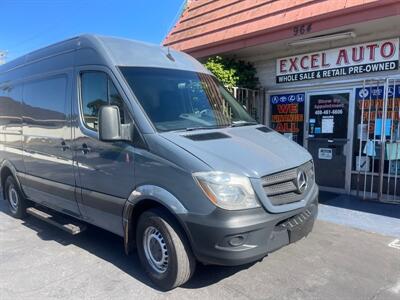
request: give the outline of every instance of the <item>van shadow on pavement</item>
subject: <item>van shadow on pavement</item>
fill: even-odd
[[[124,251],[123,238],[97,227],[89,225],[87,230],[75,236],[73,236],[65,232],[31,216],[22,221],[22,225],[36,232],[37,236],[43,240],[48,241],[55,241],[63,246],[74,245],[112,264],[129,275],[152,288],[158,290],[158,288],[150,281],[141,265],[136,251],[127,256]],[[182,288],[193,289],[209,286],[235,274],[240,271],[248,268],[254,264],[250,264],[236,267],[206,266],[198,263],[195,274],[189,282],[182,286]],[[10,216],[6,202],[0,196],[0,212],[4,213]]]

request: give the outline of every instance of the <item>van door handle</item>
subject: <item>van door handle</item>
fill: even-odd
[[[62,141],[61,143],[61,147],[62,151],[66,151],[67,150],[71,148],[67,145],[66,145],[65,141]]]
[[[92,150],[86,145],[88,144],[84,143],[83,142],[82,147],[78,148],[78,150],[82,151],[83,154],[86,154]]]

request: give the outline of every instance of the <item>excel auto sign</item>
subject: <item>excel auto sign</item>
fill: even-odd
[[[373,42],[338,48],[317,52],[278,59],[276,65],[276,83],[284,83],[308,80],[319,79],[360,74],[395,70],[399,68],[399,38]]]

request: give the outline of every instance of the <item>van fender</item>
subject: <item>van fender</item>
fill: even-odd
[[[124,237],[125,251],[128,255],[134,246],[134,241],[135,229],[133,225],[132,218],[135,209],[139,203],[150,200],[158,203],[162,206],[166,208],[169,212],[176,216],[189,213],[187,210],[175,196],[165,189],[161,187],[153,185],[143,185],[136,188],[130,195],[125,205],[123,212],[123,221]],[[177,217],[179,223],[184,227],[184,226]],[[187,232],[186,228],[183,229]]]
[[[22,186],[17,175],[18,173],[16,169],[13,164],[9,161],[7,160],[3,160],[0,165],[0,176],[6,168],[10,170],[10,171],[17,183],[20,190],[23,194],[23,191]],[[3,196],[4,200],[5,198],[5,194],[4,187],[2,186]],[[2,182],[1,181],[0,184],[1,186],[2,184]],[[2,179],[1,177],[0,179]]]

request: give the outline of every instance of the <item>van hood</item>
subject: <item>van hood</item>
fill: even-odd
[[[263,126],[258,125],[254,126],[249,126],[211,130],[200,130],[188,132],[168,132],[160,134],[166,139],[189,152],[208,165],[212,170],[227,172],[244,175],[248,177],[258,178],[270,174],[298,166],[312,159],[311,155],[302,147],[296,143],[289,140],[280,134]]]

